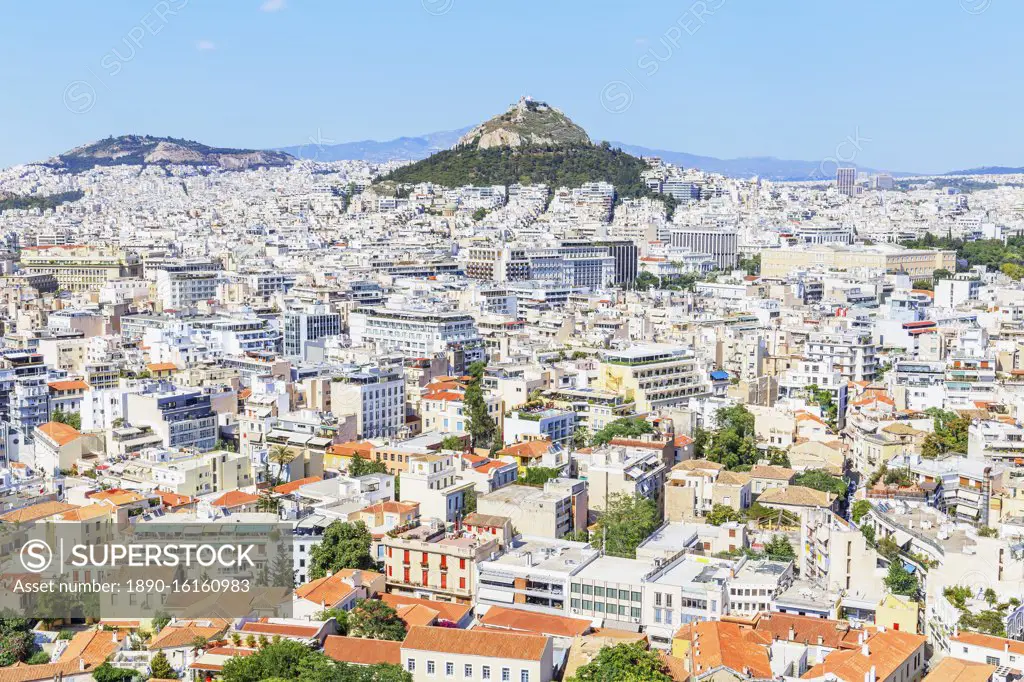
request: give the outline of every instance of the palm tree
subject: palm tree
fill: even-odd
[[[295,459],[296,455],[286,445],[275,445],[270,449],[269,456],[269,461],[276,463],[278,466],[277,471],[274,477],[274,481],[271,487],[275,487],[278,483],[280,479],[280,474],[283,467]]]

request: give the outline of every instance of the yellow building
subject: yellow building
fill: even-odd
[[[56,277],[59,287],[74,292],[97,290],[108,281],[124,278],[133,278],[141,276],[141,264],[136,256],[128,254],[117,248],[79,245],[26,247],[22,251],[20,261],[22,270],[28,274],[51,274]]]
[[[679,404],[693,396],[708,394],[710,388],[698,366],[696,357],[692,350],[679,346],[652,344],[619,351],[605,351],[600,362],[595,388],[623,395],[627,401],[635,402],[635,411],[641,414],[651,412],[663,407]]]
[[[876,626],[883,626],[888,629],[915,634],[919,634],[918,623],[919,603],[905,597],[889,594],[883,597],[876,610],[875,621]]]
[[[874,269],[886,272],[904,272],[913,277],[931,277],[936,269],[945,269],[953,272],[956,268],[956,251],[916,249],[909,249],[892,245],[874,245],[816,244],[802,247],[764,250],[761,254],[761,274],[765,277],[785,277],[794,271],[815,268],[830,270]]]

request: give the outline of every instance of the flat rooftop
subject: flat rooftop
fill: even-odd
[[[624,583],[634,585],[640,585],[643,579],[654,567],[654,560],[649,561],[607,556],[602,556],[588,564],[576,577],[581,579],[612,583]]]

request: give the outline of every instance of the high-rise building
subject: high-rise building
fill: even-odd
[[[857,171],[855,167],[838,167],[836,173],[836,185],[839,192],[848,196],[855,196]]]
[[[283,343],[284,355],[292,357],[303,357],[305,348],[308,342],[331,336],[335,336],[341,334],[341,314],[328,312],[325,306],[317,306],[313,311],[295,311],[285,313],[283,317]]]

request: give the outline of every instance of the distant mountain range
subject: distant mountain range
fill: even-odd
[[[1024,174],[1024,167],[989,166],[981,167],[963,170],[952,171],[942,174],[947,176],[956,175],[991,175],[1014,174]]]
[[[358,160],[374,163],[403,160],[414,161],[422,160],[434,153],[451,147],[473,127],[466,127],[458,130],[440,131],[417,137],[401,137],[386,141],[366,140],[336,144],[328,144],[312,141],[304,145],[281,147],[273,150],[286,153],[299,159],[328,162],[329,161]]]
[[[98,166],[135,165],[169,165],[218,166],[225,169],[238,170],[249,168],[289,165],[295,161],[289,154],[275,151],[221,148],[215,148],[193,141],[167,137],[156,137],[145,135],[126,135],[104,139],[78,147],[45,161],[43,165],[75,173]]]

